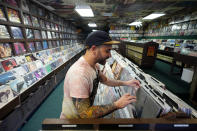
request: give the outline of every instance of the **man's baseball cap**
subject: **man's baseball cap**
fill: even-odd
[[[87,37],[86,40],[86,46],[99,45],[107,45],[118,44],[121,42],[119,41],[114,41],[112,40],[107,32],[98,30],[98,31],[91,32]]]

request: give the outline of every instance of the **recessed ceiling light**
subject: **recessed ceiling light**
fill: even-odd
[[[156,19],[156,18],[166,15],[163,13],[154,13],[152,14],[151,14],[143,18],[145,20],[149,20]]]
[[[98,26],[94,23],[89,23],[88,26],[91,27],[96,27]]]
[[[75,10],[80,16],[85,17],[94,17],[93,11],[92,10],[89,5],[76,5]]]

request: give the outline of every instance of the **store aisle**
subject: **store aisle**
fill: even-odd
[[[62,79],[62,82],[60,82],[51,94],[46,99],[40,106],[27,122],[21,129],[23,131],[36,131],[41,130],[41,125],[42,121],[46,118],[59,118],[59,117],[61,110],[63,94],[63,85],[64,81]]]

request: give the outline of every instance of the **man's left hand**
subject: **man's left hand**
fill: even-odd
[[[132,80],[126,81],[126,85],[129,86],[140,88],[140,84],[139,80],[133,79]]]

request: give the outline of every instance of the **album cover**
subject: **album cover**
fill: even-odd
[[[25,14],[23,14],[23,18],[24,22],[25,25],[29,25],[32,26],[32,23],[29,15]]]
[[[27,86],[29,86],[36,82],[37,80],[37,79],[34,75],[33,73],[30,73],[24,76],[25,83],[26,81]]]
[[[48,49],[48,45],[46,40],[44,41],[43,42],[43,49]]]
[[[37,70],[34,72],[34,76],[35,75],[37,79],[40,79],[46,75],[46,70],[45,72],[44,68],[41,68]]]
[[[40,25],[42,28],[46,28],[46,26],[44,20],[41,19],[40,21]]]
[[[2,66],[0,62],[0,74],[4,72],[3,66]]]
[[[10,36],[8,32],[7,27],[4,25],[0,25],[0,38],[2,39],[6,38],[10,38]]]
[[[32,20],[33,26],[38,27],[40,26],[37,18],[33,16],[32,15]]]
[[[48,31],[47,32],[48,39],[51,39],[52,38],[51,33],[52,32]]]
[[[43,66],[43,62],[40,60],[36,60],[35,63],[37,68],[42,68]]]
[[[55,26],[52,22],[51,24],[51,29],[54,30],[55,30]]]
[[[38,51],[42,50],[42,46],[41,42],[35,42],[35,46],[37,51]]]
[[[119,79],[121,73],[123,68],[122,68],[120,64],[117,63],[115,68],[113,72],[114,76],[115,79]]]
[[[48,73],[50,73],[52,71],[51,66],[50,64],[45,67],[45,68]]]
[[[19,16],[19,15],[18,11],[8,8],[8,17],[11,22],[20,23],[21,23]]]
[[[33,39],[34,37],[33,38],[33,33],[32,29],[27,29],[29,28],[25,29],[26,33],[27,40],[28,39]]]
[[[20,67],[17,67],[11,70],[11,71],[17,79],[19,76],[23,77],[24,76],[28,73],[22,66],[18,66]]]
[[[53,48],[57,47],[56,41],[52,41],[52,46]]]
[[[16,0],[6,0],[4,1],[10,5],[18,7]]]
[[[60,46],[60,42],[58,41],[56,41],[57,45],[58,48]]]
[[[32,62],[27,64],[29,69],[31,72],[36,70],[37,68],[35,62]]]
[[[14,39],[23,39],[23,35],[21,29],[19,27],[15,27],[11,26],[11,29],[13,36]]]
[[[29,7],[31,13],[35,15],[37,15],[38,14],[37,10],[38,12],[38,9],[35,4],[31,3],[28,5],[30,5],[30,9]]]
[[[54,70],[56,67],[56,62],[54,62],[50,64],[52,70]]]
[[[52,38],[56,38],[55,33],[56,32],[51,32],[52,36]]]
[[[2,74],[0,74],[0,86],[3,85],[4,85],[10,81],[13,80],[17,79],[16,78],[12,72],[6,72]]]
[[[14,47],[16,55],[20,55],[26,53],[26,50],[24,46],[24,43],[22,43],[16,42],[18,43],[14,43]]]
[[[30,72],[29,68],[27,64],[24,64],[20,66],[28,73]]]
[[[21,5],[23,10],[28,11],[29,13],[29,8],[26,0],[21,0],[22,5]]]
[[[34,33],[35,39],[41,39],[40,31],[38,30],[34,30]]]
[[[5,16],[5,14],[3,8],[3,7],[0,6],[0,20],[8,21],[7,20]]]
[[[25,55],[25,57],[27,61],[27,62],[31,62],[36,60],[36,58],[32,55],[34,54],[28,54],[30,55]]]
[[[48,38],[46,36],[46,31],[42,31],[41,34],[42,32],[42,38],[44,39]]]
[[[1,62],[1,63],[5,71],[8,71],[12,69],[17,66],[16,61],[12,58],[13,59],[9,59],[2,61]]]
[[[1,108],[14,98],[13,92],[12,92],[11,88],[7,85],[2,85],[4,86],[0,86],[0,108]]]
[[[23,77],[16,77],[18,78],[10,82],[10,84],[9,84],[11,89],[16,92],[19,93],[23,92],[26,88],[27,90],[27,83],[26,85],[25,81]]]
[[[46,22],[46,25],[47,29],[50,29],[50,24],[47,20]]]
[[[7,57],[12,56],[12,52],[11,45],[8,43],[0,43],[0,58],[4,58]]]
[[[27,43],[27,47],[29,51],[30,52],[35,52],[35,46],[34,42],[29,42]]]
[[[27,61],[25,57],[26,56],[16,56],[15,58],[14,56],[15,62],[16,60],[17,65],[21,65],[26,63]]]

